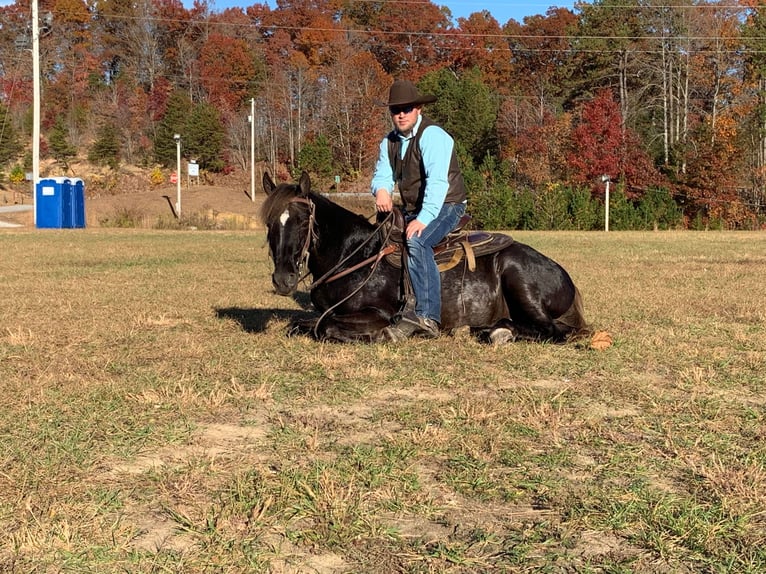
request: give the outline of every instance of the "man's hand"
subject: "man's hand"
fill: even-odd
[[[408,240],[416,235],[419,237],[426,226],[416,219],[412,219],[407,225],[406,230],[406,236]]]
[[[376,191],[375,197],[376,199],[376,207],[377,211],[382,212],[390,212],[393,208],[393,203],[391,195],[385,188],[381,188]]]

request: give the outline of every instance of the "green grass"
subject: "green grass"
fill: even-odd
[[[496,348],[479,345],[465,332],[433,341],[415,340],[405,344],[337,345],[284,336],[290,320],[304,313],[298,301],[272,294],[269,261],[262,231],[84,230],[1,232],[0,373],[0,572],[230,572],[518,572],[639,573],[672,572],[766,572],[766,377],[765,235],[756,233],[514,233],[567,267],[580,288],[591,323],[611,334],[615,344],[601,353],[583,346],[518,343]]]

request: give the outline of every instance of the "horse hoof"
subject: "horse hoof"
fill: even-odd
[[[489,336],[489,342],[494,345],[501,345],[509,343],[514,342],[516,337],[514,333],[511,329],[503,328],[499,328],[492,331]]]

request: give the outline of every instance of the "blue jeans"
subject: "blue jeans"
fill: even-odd
[[[433,247],[455,228],[466,209],[465,203],[445,203],[442,208],[437,218],[427,225],[420,236],[415,235],[408,240],[408,263],[412,286],[416,300],[415,314],[420,317],[429,318],[441,324],[441,282],[440,273],[434,258]]]

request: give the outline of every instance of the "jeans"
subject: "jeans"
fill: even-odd
[[[408,240],[408,260],[409,270],[412,286],[416,300],[415,314],[420,317],[429,318],[441,324],[441,282],[440,273],[434,258],[433,247],[455,228],[466,209],[466,205],[462,203],[445,203],[442,208],[437,218],[427,225],[420,236],[415,235]]]

